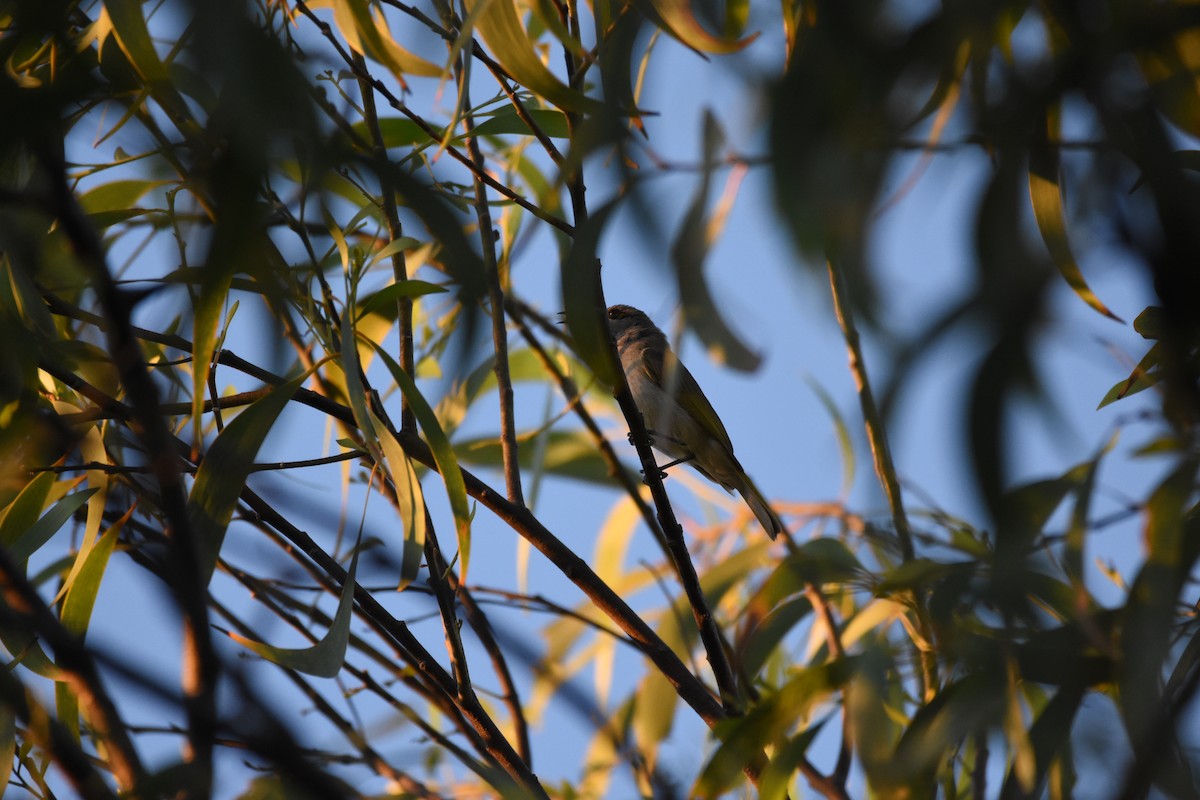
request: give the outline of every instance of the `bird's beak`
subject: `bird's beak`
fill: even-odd
[[[566,325],[566,318],[565,311],[556,312],[558,317],[557,324],[562,325]]]

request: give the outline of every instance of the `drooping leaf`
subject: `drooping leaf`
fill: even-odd
[[[466,582],[471,546],[471,513],[463,476],[453,449],[432,408],[418,389],[410,376],[405,373],[388,352],[375,342],[371,342],[407,400],[432,452],[444,485],[455,522],[459,550],[460,580]]]
[[[372,411],[368,412],[376,437],[382,450],[383,460],[396,493],[399,518],[402,530],[402,559],[398,590],[405,588],[417,577],[424,553],[427,525],[425,504],[421,485],[412,462],[391,431]],[[462,571],[465,575],[469,547],[466,552],[459,551],[463,561]]]
[[[1073,256],[1068,239],[1060,178],[1058,149],[1051,141],[1051,136],[1058,137],[1058,114],[1056,110],[1048,112],[1045,126],[1040,128],[1030,147],[1029,191],[1035,218],[1052,259],[1067,283],[1083,301],[1100,313],[1118,322],[1123,322],[1093,292],[1084,278]]]
[[[141,0],[105,0],[104,7],[111,24],[111,29],[124,55],[170,116],[184,130],[189,130],[195,125],[186,104],[171,82],[169,71],[157,53],[143,13]]]
[[[390,32],[383,16],[371,13],[367,0],[322,0],[308,3],[312,7],[332,7],[339,30],[353,49],[384,65],[402,82],[405,75],[436,77],[443,75],[442,68],[402,48]]]
[[[341,593],[337,610],[326,634],[315,644],[302,648],[279,648],[241,636],[235,632],[228,634],[236,641],[266,659],[285,668],[320,677],[331,678],[337,676],[342,669],[349,638],[359,551],[356,547]]]
[[[475,21],[475,26],[496,58],[514,79],[547,101],[563,109],[583,113],[603,113],[606,107],[603,103],[567,86],[548,69],[535,52],[535,44],[522,24],[514,0],[468,0],[465,4],[469,14]]]
[[[637,4],[652,19],[657,19],[661,27],[682,43],[701,53],[728,54],[743,49],[756,39],[758,34],[737,38],[739,31],[729,36],[712,34],[697,18],[692,0],[638,0]],[[736,4],[733,9],[727,9],[732,15],[731,19],[737,20]]]
[[[724,142],[724,136],[714,115],[706,110],[704,121],[704,168],[698,187],[671,248],[671,257],[675,268],[685,318],[716,361],[742,371],[753,371],[761,364],[761,357],[749,349],[729,328],[710,292],[704,272],[704,263],[710,249],[721,233],[723,215],[709,216],[707,208],[712,173]]]
[[[207,581],[213,574],[224,537],[258,450],[273,426],[278,416],[307,377],[307,373],[276,387],[249,406],[230,422],[214,441],[198,470],[187,504],[189,522],[203,553],[202,573]]]

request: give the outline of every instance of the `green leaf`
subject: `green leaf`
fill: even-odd
[[[8,506],[0,520],[0,543],[9,548],[37,521],[48,499],[56,478],[53,472],[47,471],[39,474],[28,483]]]
[[[194,123],[186,104],[171,82],[168,70],[157,54],[143,14],[141,0],[105,0],[104,9],[111,22],[112,29],[120,48],[136,72],[151,89],[155,97],[169,115],[181,129],[194,127]]]
[[[312,646],[304,648],[279,648],[241,636],[235,632],[230,632],[230,637],[262,657],[282,667],[318,677],[332,678],[338,675],[344,663],[349,639],[359,552],[357,545],[341,593],[338,607],[333,620],[324,637]]]
[[[163,185],[167,181],[155,180],[116,180],[98,186],[86,192],[79,197],[79,202],[85,213],[95,215],[103,212],[126,211],[131,209],[153,188]]]
[[[752,678],[757,676],[771,654],[789,632],[812,612],[811,602],[805,596],[798,596],[773,608],[748,633],[739,647],[742,672]]]
[[[918,709],[896,748],[893,756],[887,761],[885,772],[892,782],[901,784],[933,769],[955,743],[960,741],[971,732],[1000,721],[1005,707],[1004,682],[999,674],[974,673],[943,687],[932,701]]]
[[[82,565],[67,589],[61,612],[61,621],[68,630],[82,637],[86,634],[90,618],[103,576],[116,543],[120,530],[132,514],[133,508],[124,515],[102,536],[89,548],[80,552],[78,558],[83,559]]]
[[[1050,137],[1059,135],[1057,109],[1047,114],[1046,124],[1039,129],[1030,147],[1029,191],[1035,218],[1050,255],[1066,282],[1084,302],[1100,313],[1118,322],[1123,322],[1093,293],[1083,276],[1072,254],[1068,239],[1059,173],[1059,156],[1057,147],[1051,144]]]
[[[432,144],[438,141],[413,120],[403,117],[387,117],[378,119],[380,131],[384,146],[388,149]],[[363,141],[372,141],[371,129],[365,121],[357,121],[350,128]],[[442,131],[434,126],[434,134],[440,137]]]
[[[614,482],[607,463],[599,454],[594,442],[586,432],[581,430],[550,430],[544,443],[543,458],[536,466],[550,474],[611,487]],[[454,447],[459,459],[466,463],[485,467],[500,468],[503,464],[503,453],[500,440],[494,437],[459,441]],[[518,462],[523,469],[533,469],[534,448],[522,446],[518,448]],[[518,434],[518,443],[523,445],[531,442],[539,432],[533,431]]]
[[[770,745],[781,742],[797,724],[805,727],[804,722],[815,707],[847,682],[854,673],[858,657],[844,659],[814,666],[799,672],[778,690],[765,695],[741,717],[721,721],[714,730],[721,742],[702,770],[690,795],[694,797],[716,797],[732,789],[740,780],[743,767]]]
[[[68,495],[60,500],[43,516],[25,530],[9,547],[9,556],[19,563],[26,560],[47,542],[98,489],[89,489]]]
[[[0,704],[0,791],[9,785],[9,781],[12,775],[14,760],[16,753],[16,718],[11,703]]]
[[[710,292],[703,267],[708,253],[720,233],[726,215],[719,213],[711,219],[706,212],[712,172],[724,143],[724,135],[711,111],[706,110],[704,120],[704,170],[699,184],[671,248],[685,318],[716,361],[742,371],[754,371],[761,363],[761,357],[742,343],[725,322]]]
[[[447,289],[438,285],[418,280],[407,280],[391,284],[369,296],[361,305],[358,312],[360,317],[377,310],[389,304],[394,305],[399,299],[417,297],[437,293],[445,293]]]
[[[198,470],[187,506],[189,520],[202,552],[202,572],[206,582],[211,579],[225,534],[258,451],[277,418],[297,390],[308,377],[307,373],[278,386],[246,408],[226,426],[213,443]]]
[[[386,350],[376,343],[371,342],[407,400],[412,411],[426,438],[445,487],[455,521],[458,541],[460,566],[460,580],[466,582],[470,550],[471,513],[464,479],[452,446],[431,406],[417,388],[411,377],[406,374]]]
[[[1135,367],[1128,378],[1114,385],[1106,394],[1096,409],[1102,408],[1118,400],[1138,393],[1157,384],[1163,378],[1163,371],[1154,368],[1159,367],[1162,351],[1162,342],[1155,342]]]
[[[533,130],[517,114],[513,106],[505,106],[495,114],[474,127],[474,135],[481,136],[513,134],[520,135],[533,135]],[[564,139],[569,137],[569,129],[566,116],[560,111],[548,109],[528,109],[528,114],[540,131],[548,137]]]

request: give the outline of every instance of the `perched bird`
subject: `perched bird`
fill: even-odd
[[[732,443],[720,419],[696,381],[669,346],[666,336],[641,310],[625,305],[613,305],[607,312],[610,328],[631,393],[651,435],[653,446],[674,459],[674,463],[688,462],[707,478],[729,491],[737,490],[772,539],[783,530],[783,524],[745,472],[734,455]]]

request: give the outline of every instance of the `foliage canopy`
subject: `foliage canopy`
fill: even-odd
[[[1112,797],[1197,796],[1197,732],[1184,724],[1200,678],[1197,608],[1200,265],[1200,3],[1163,1],[886,3],[867,0],[701,1],[331,0],[0,1],[0,374],[0,642],[0,764],[10,790],[50,798],[67,786],[85,797],[222,796],[716,796],[749,788],[764,797],[1070,796],[1088,759],[1085,706],[1112,708],[1124,728]],[[727,320],[707,262],[745,172],[771,174],[774,210],[796,247],[798,269],[825,273],[860,395],[853,427],[864,428],[889,518],[871,520],[842,503],[779,503],[791,534],[771,547],[745,512],[684,538],[670,502],[692,484],[664,486],[607,336],[601,243],[622,209],[632,209],[678,291],[684,325],[725,365],[752,371],[760,359]],[[1115,604],[1099,602],[1088,545],[1115,520],[1097,513],[1098,473],[1114,446],[1092,442],[1065,474],[1021,485],[1011,478],[1013,415],[1029,401],[1050,406],[1033,364],[1063,284],[1099,315],[1136,327],[1148,347],[1099,403],[1134,408],[1155,433],[1136,458],[1158,458],[1163,476],[1118,516],[1141,527],[1145,555]],[[908,336],[885,329],[885,297],[868,245],[898,168],[965,148],[987,153],[992,167],[974,200],[972,291]],[[967,399],[968,467],[985,511],[973,524],[916,503],[888,454],[887,409],[934,344],[970,334],[982,347]],[[765,153],[737,151],[716,112],[705,117],[699,163],[665,160],[655,147],[672,129],[641,102],[646,77],[702,57],[729,66],[762,101]],[[134,604],[164,603],[175,640],[154,643],[128,629],[131,655],[89,643],[102,585]],[[579,520],[595,539],[594,558],[572,551],[530,498],[576,482],[600,487],[615,504],[607,520]],[[504,587],[479,584],[481,535],[521,542],[561,578],[562,594],[530,589],[521,559]],[[566,713],[592,730],[581,761],[545,780],[531,725]],[[1158,297],[1130,323],[1117,318],[1080,269],[1103,255]],[[695,191],[672,229],[645,191],[661,175],[688,176]],[[856,323],[891,344],[887,386],[873,393]],[[705,752],[691,773],[661,757],[664,741],[702,729]],[[551,249],[560,265],[561,301],[550,297],[525,264]],[[294,473],[340,490],[341,508],[323,508]],[[653,563],[624,563],[635,533],[660,547]],[[621,460],[626,423],[647,481]],[[532,387],[552,388],[563,410],[542,409]],[[288,460],[257,461],[282,436]]]

